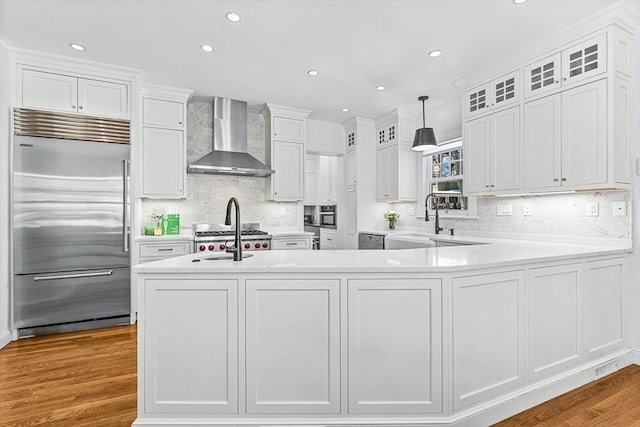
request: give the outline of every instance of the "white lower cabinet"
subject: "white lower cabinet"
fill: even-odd
[[[524,315],[525,298],[524,285],[524,270],[500,273],[453,278],[453,298],[452,302],[453,322],[452,329],[453,409],[457,410],[501,394],[523,384],[525,380],[524,368],[525,364]]]
[[[269,413],[292,414],[317,413],[340,414],[340,279],[318,280],[271,279],[267,280],[246,280],[246,409],[249,414]]]
[[[528,374],[530,379],[535,380],[564,370],[578,364],[581,358],[582,348],[582,264],[573,264],[533,269],[529,270],[527,275],[528,357]]]
[[[320,250],[334,250],[338,249],[338,238],[337,231],[333,229],[321,228],[320,231]]]
[[[625,322],[628,301],[626,297],[627,269],[627,257],[595,261],[585,263],[585,284],[583,302],[584,300],[584,350],[586,359],[591,360],[609,353],[626,345],[626,326]]]
[[[234,414],[238,412],[238,280],[188,279],[158,279],[144,280],[144,306],[147,311],[140,316],[144,333],[144,402],[144,412],[151,414]]]
[[[271,250],[312,250],[312,235],[301,235],[299,236],[292,236],[282,237],[284,236],[273,237],[271,243]]]
[[[442,412],[442,392],[441,281],[437,279],[350,279],[348,285],[348,413],[397,413],[412,414]]]

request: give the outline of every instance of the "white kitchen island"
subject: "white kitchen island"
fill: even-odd
[[[384,426],[487,425],[636,361],[627,346],[627,309],[626,305],[628,249],[602,246],[482,239],[482,245],[386,251],[263,251],[241,261],[204,259],[206,255],[195,254],[138,265],[134,269],[138,294],[138,418],[133,425],[168,426]]]

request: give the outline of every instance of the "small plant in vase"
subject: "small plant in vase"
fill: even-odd
[[[399,213],[393,210],[387,210],[389,211],[385,211],[384,216],[385,220],[387,220],[389,229],[395,229],[395,226],[397,221],[399,217]]]

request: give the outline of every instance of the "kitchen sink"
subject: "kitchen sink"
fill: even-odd
[[[418,234],[406,234],[404,235],[393,235],[385,237],[385,249],[402,249],[423,248],[436,247],[436,242],[431,239],[427,236]]]

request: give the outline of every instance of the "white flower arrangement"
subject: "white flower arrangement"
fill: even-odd
[[[384,212],[384,218],[389,221],[397,221],[400,216],[399,213],[393,210],[388,210]]]
[[[390,230],[395,228],[395,224],[400,216],[399,213],[393,210],[388,210],[384,212],[384,219],[388,221]]]

